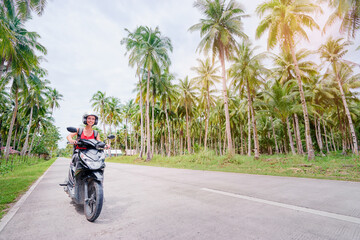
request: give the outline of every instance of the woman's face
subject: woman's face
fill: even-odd
[[[87,119],[87,125],[93,126],[95,122],[95,116],[88,116]]]

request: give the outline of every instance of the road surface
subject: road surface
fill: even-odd
[[[156,240],[167,239],[217,239],[305,239],[314,240],[318,239],[351,240],[360,239],[360,182],[351,182],[254,175],[163,168],[122,164],[108,163],[105,171],[104,192],[105,200],[102,212],[94,224],[87,221],[82,208],[72,204],[70,199],[58,184],[64,182],[70,159],[59,158],[25,196],[0,222],[0,240],[23,239],[112,239],[152,239]]]

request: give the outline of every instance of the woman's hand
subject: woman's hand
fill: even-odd
[[[70,142],[68,143],[72,144],[76,144],[78,142],[76,140],[72,139],[68,141]]]
[[[110,147],[109,143],[108,145],[107,143],[105,146],[105,149],[109,149]]]

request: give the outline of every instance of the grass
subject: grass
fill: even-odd
[[[13,203],[25,192],[26,192],[31,185],[48,169],[55,160],[55,158],[47,161],[42,159],[32,158],[26,159],[25,161],[20,158],[15,158],[12,167],[8,164],[4,164],[0,165],[0,220],[11,205]]]
[[[163,156],[155,155],[151,161],[147,162],[143,159],[138,158],[138,156],[122,156],[109,158],[107,161],[112,162],[164,167],[192,169],[197,170],[204,170],[230,172],[253,174],[281,176],[314,178],[351,181],[360,182],[360,158],[352,155],[344,156],[339,153],[331,153],[324,157],[317,157],[312,161],[307,161],[306,156],[292,155],[262,155],[258,161],[252,157],[237,155],[232,157],[224,156],[218,156],[211,152],[202,152],[197,154],[178,156],[168,158]]]

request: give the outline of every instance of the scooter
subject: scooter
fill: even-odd
[[[80,149],[75,149],[73,154],[68,176],[68,181],[60,186],[64,186],[64,190],[75,203],[80,205],[84,204],[84,212],[88,221],[93,222],[98,218],[102,209],[103,201],[103,177],[105,165],[105,156],[104,149],[106,145],[105,142],[98,141],[95,139],[79,139],[76,144]],[[73,127],[68,127],[67,130],[73,133],[77,132],[77,129]],[[106,139],[114,139],[115,135],[109,135]]]

